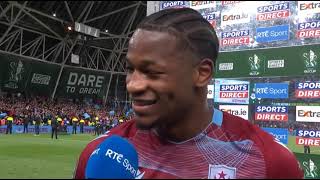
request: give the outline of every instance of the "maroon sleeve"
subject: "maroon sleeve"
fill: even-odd
[[[249,139],[253,141],[258,146],[262,153],[264,157],[266,168],[267,178],[274,179],[272,178],[292,179],[303,179],[304,177],[303,171],[300,167],[298,162],[294,154],[286,147],[277,142],[276,141],[273,136],[248,121],[238,117],[228,114],[224,112],[224,117],[222,127],[238,137],[240,139]]]
[[[302,179],[304,178],[304,174],[302,169],[300,168],[299,163],[296,158],[295,155],[284,147],[276,148],[276,147],[272,149],[270,147],[269,151],[271,153],[265,153],[269,156],[266,156],[267,161],[268,177],[269,178],[277,178],[277,179],[281,178],[292,179]],[[281,146],[283,145],[279,145],[277,146]],[[274,154],[276,155],[271,155]]]
[[[300,168],[299,163],[294,154],[284,145],[279,142],[278,142],[270,135],[266,132],[259,128],[260,127],[253,126],[253,130],[254,128],[256,133],[257,137],[265,142],[261,143],[257,143],[263,153],[265,161],[267,173],[267,178],[270,179],[302,179],[304,178],[304,174],[302,169]]]
[[[130,122],[124,123],[117,127],[112,129],[111,131],[106,134],[99,137],[89,143],[84,149],[80,155],[74,173],[74,179],[85,179],[85,169],[88,161],[91,154],[96,148],[102,142],[107,138],[112,135],[116,135],[115,134],[123,137],[127,137],[132,134],[135,129],[133,125],[134,124],[132,120]]]

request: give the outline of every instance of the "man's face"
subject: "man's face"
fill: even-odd
[[[181,115],[190,109],[190,104],[193,102],[194,92],[192,76],[193,72],[193,66],[189,56],[176,47],[176,37],[165,32],[150,31],[138,29],[134,34],[130,41],[127,56],[127,68],[128,72],[126,80],[127,89],[132,98],[133,103],[132,106],[136,116],[135,117],[138,127],[144,129],[149,129],[156,126],[166,126],[174,124],[182,119]]]

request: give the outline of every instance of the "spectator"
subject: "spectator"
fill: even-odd
[[[7,119],[7,125],[6,134],[10,133],[11,135],[12,133],[12,129],[13,119],[15,119],[11,116],[9,116],[5,119]]]
[[[28,127],[29,123],[36,125],[36,130],[35,134],[38,134],[39,127],[42,123],[42,125],[49,125],[49,120],[51,120],[56,116],[63,118],[64,122],[61,128],[66,129],[65,125],[71,125],[72,117],[79,115],[78,118],[80,118],[85,112],[91,117],[99,116],[99,124],[101,124],[101,128],[106,130],[110,129],[110,115],[106,112],[115,111],[115,115],[121,117],[125,115],[122,105],[118,101],[117,105],[117,109],[110,108],[111,100],[105,106],[99,105],[98,106],[92,102],[71,101],[67,99],[56,99],[52,102],[49,98],[45,97],[36,96],[31,98],[26,98],[22,96],[18,97],[13,95],[7,96],[9,97],[0,96],[0,112],[3,112],[15,118],[12,124],[17,125],[24,125],[24,133],[28,133]],[[89,121],[85,121],[82,126],[89,126]],[[113,126],[120,124],[117,122],[113,123],[111,120]],[[100,130],[99,135],[104,131]],[[60,126],[63,121],[59,121]],[[3,122],[7,120],[3,120]]]

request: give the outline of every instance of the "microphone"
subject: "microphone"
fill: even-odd
[[[129,141],[121,137],[116,135],[112,135],[101,143],[92,153],[87,163],[85,174],[85,179],[136,179],[138,172],[138,156],[136,151],[133,145],[129,143]]]

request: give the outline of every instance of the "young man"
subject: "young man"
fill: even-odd
[[[75,178],[84,178],[86,165],[91,154],[99,144],[112,135],[119,135],[129,140],[135,147],[138,153],[140,174],[137,178],[239,178],[303,178],[303,174],[293,153],[278,142],[270,135],[244,119],[231,115],[216,109],[212,110],[208,106],[206,97],[207,93],[207,86],[212,77],[213,72],[218,53],[219,45],[215,31],[210,24],[197,11],[187,8],[168,9],[153,14],[147,17],[139,24],[130,41],[127,56],[128,73],[126,81],[127,89],[131,96],[133,102],[132,106],[135,113],[134,119],[118,126],[105,135],[90,142],[81,154],[75,172]]]

